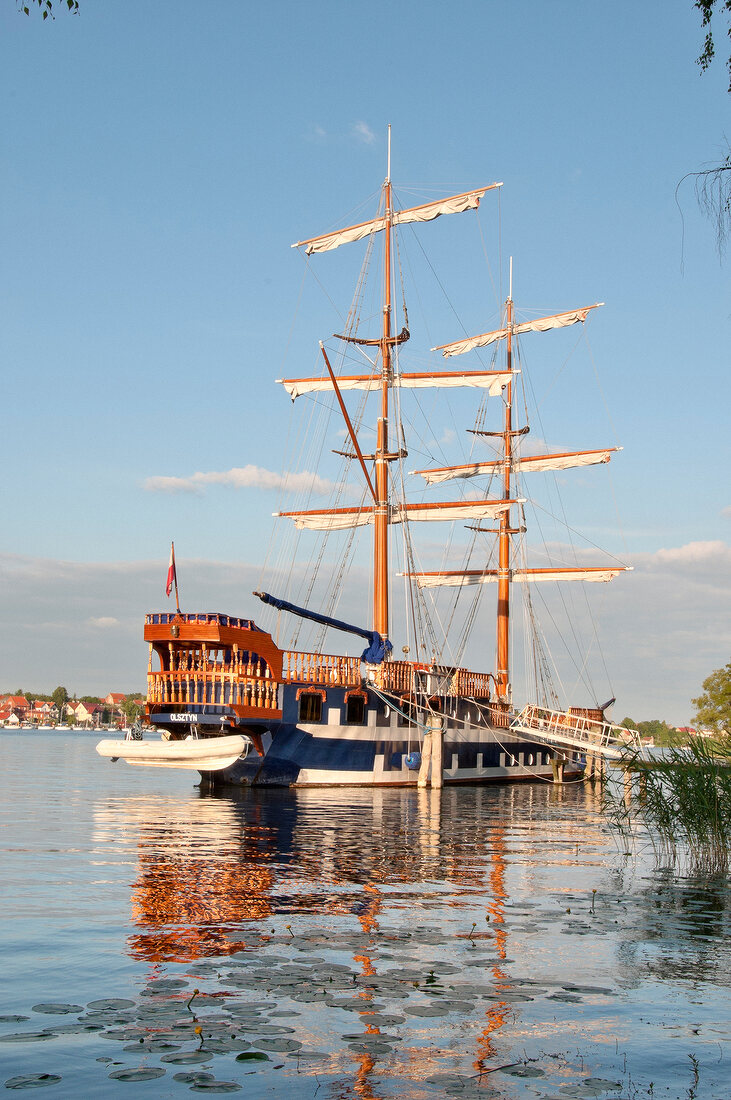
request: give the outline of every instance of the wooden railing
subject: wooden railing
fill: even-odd
[[[295,651],[285,651],[283,655],[283,678],[285,682],[310,683],[337,686],[359,686],[362,680],[360,668],[361,664],[360,658]]]
[[[178,671],[168,671],[152,672],[148,674],[148,704],[182,704],[187,706],[197,704],[239,705],[268,710],[277,710],[277,682],[270,677],[244,676],[237,672],[212,670],[208,672]]]
[[[479,673],[460,668],[449,671],[437,668],[433,669],[429,665],[400,661],[392,661],[383,664],[375,671],[375,682],[377,687],[382,690],[408,694],[429,694],[466,697],[477,699],[489,699],[491,675],[487,673]]]

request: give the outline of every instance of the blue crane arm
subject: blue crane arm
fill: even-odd
[[[252,593],[264,602],[273,606],[280,610],[288,611],[301,617],[324,625],[365,638],[370,643],[362,655],[362,660],[367,663],[376,664],[381,663],[392,651],[392,644],[387,638],[385,639],[377,632],[358,627],[316,612],[303,608],[264,592],[256,592]]]

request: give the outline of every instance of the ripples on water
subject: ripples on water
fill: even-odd
[[[91,735],[3,734],[0,738],[6,765],[2,818],[2,971],[0,1043],[4,1083],[47,1087],[49,1096],[99,1095],[131,1085],[154,1098],[193,1091],[244,1091],[247,1096],[390,1097],[727,1097],[731,954],[728,881],[690,881],[656,870],[647,856],[621,854],[605,824],[598,796],[582,786],[451,788],[443,792],[315,790],[205,794],[194,788],[195,774],[139,769],[98,759]]]

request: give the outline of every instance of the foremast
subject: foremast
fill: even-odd
[[[385,208],[383,317],[381,344],[381,408],[377,426],[377,438],[375,456],[375,482],[376,496],[374,513],[373,584],[373,628],[384,638],[389,638],[389,526],[390,492],[389,461],[398,456],[389,455],[388,443],[389,413],[389,391],[392,379],[391,346],[392,334],[392,274],[391,249],[393,225],[392,191],[390,175],[390,130],[389,126],[387,176],[383,187]]]
[[[389,635],[389,526],[410,520],[419,521],[494,518],[506,507],[501,500],[443,502],[437,505],[401,503],[395,507],[391,500],[389,464],[403,456],[402,450],[391,452],[389,442],[389,391],[394,384],[407,388],[421,388],[425,386],[476,386],[499,392],[506,383],[505,372],[484,371],[434,374],[399,374],[398,380],[394,380],[394,348],[409,338],[407,326],[398,334],[394,334],[393,313],[393,270],[392,247],[394,227],[401,224],[431,221],[444,214],[476,209],[486,191],[503,186],[498,183],[404,210],[394,211],[391,178],[390,131],[389,127],[387,175],[383,185],[380,211],[375,219],[320,236],[297,242],[293,247],[304,247],[307,255],[334,249],[345,243],[362,240],[378,232],[384,232],[383,309],[381,336],[375,340],[345,336],[337,337],[356,344],[378,346],[380,353],[380,374],[336,377],[321,343],[329,379],[304,378],[280,380],[293,398],[305,393],[332,388],[337,396],[354,449],[362,467],[373,502],[361,507],[274,513],[293,519],[297,526],[323,530],[336,530],[373,523],[373,629],[387,642]],[[376,447],[373,455],[363,456],[342,399],[341,388],[380,391],[380,414],[377,420]],[[364,462],[365,457],[374,462],[374,485],[370,480]]]

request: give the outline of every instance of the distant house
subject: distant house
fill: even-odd
[[[0,721],[4,721],[6,725],[18,725],[26,720],[31,709],[31,705],[25,696],[13,696],[7,695],[0,702]]]
[[[96,703],[86,703],[79,701],[75,710],[75,720],[77,724],[83,725],[88,727],[97,726],[102,722],[105,714],[106,708],[100,704]]]
[[[37,725],[46,725],[52,722],[57,722],[59,713],[57,706],[53,702],[38,700],[34,700],[31,708],[28,713],[28,717],[30,721]]]
[[[127,698],[125,694],[116,692],[111,692],[104,698],[103,702],[113,707],[119,707]]]

